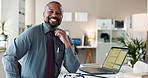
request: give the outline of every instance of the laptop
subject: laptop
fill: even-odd
[[[114,74],[118,73],[121,67],[122,66],[125,59],[129,50],[128,48],[116,47],[112,47],[109,52],[102,66],[103,67],[99,67],[99,64],[97,67],[92,65],[93,66],[87,66],[89,67],[86,66],[85,68],[85,66],[79,69],[81,71],[91,74]]]

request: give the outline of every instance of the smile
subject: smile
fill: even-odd
[[[54,22],[58,21],[56,20],[58,19],[51,19],[53,18],[49,19]]]

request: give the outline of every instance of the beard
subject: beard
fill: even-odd
[[[46,21],[44,22],[48,24],[50,28],[57,28],[61,23],[60,24],[60,19],[59,19],[56,17],[48,17],[48,21]],[[53,25],[49,20],[52,19],[56,19],[57,21],[58,22]]]

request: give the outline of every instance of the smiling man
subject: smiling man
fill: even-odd
[[[58,27],[61,23],[63,16],[63,10],[62,6],[59,2],[53,1],[51,2],[49,2],[45,7],[43,14],[44,20],[46,22],[32,27],[23,32],[23,33],[16,38],[15,38],[13,42],[10,46],[6,51],[3,57],[3,63],[4,69],[6,73],[6,77],[9,78],[57,78],[61,70],[62,63],[65,68],[66,68],[68,72],[73,73],[75,73],[79,67],[80,66],[80,62],[76,53],[74,49],[74,45],[72,43],[70,38],[66,34],[64,30],[58,28]],[[20,69],[18,60],[21,64],[21,71]]]
[[[61,5],[62,4],[56,3],[50,3],[48,4],[47,4],[44,10],[43,17],[44,15],[44,21],[49,24],[50,24],[50,28],[54,28],[58,27],[61,23],[63,16],[63,9]],[[57,6],[57,4],[58,4],[58,5]]]

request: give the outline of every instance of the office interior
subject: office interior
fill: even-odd
[[[63,5],[64,9],[65,16],[67,16],[63,21],[59,27],[67,31],[69,35],[72,39],[80,39],[82,43],[78,46],[82,46],[83,37],[85,34],[89,34],[92,39],[92,41],[90,38],[90,43],[86,46],[95,47],[90,49],[90,50],[92,54],[93,63],[95,63],[100,64],[104,63],[103,62],[99,60],[103,60],[106,55],[106,53],[101,53],[99,56],[98,51],[103,51],[107,47],[99,48],[99,46],[103,46],[105,44],[98,44],[99,39],[98,38],[97,31],[98,33],[96,21],[98,19],[111,19],[113,23],[115,19],[119,21],[123,20],[125,25],[125,20],[130,19],[131,16],[135,14],[142,13],[147,13],[148,9],[147,0],[55,0],[58,1]],[[27,25],[34,25],[38,24],[43,23],[43,13],[44,7],[48,2],[53,0],[1,0],[0,3],[0,18],[1,22],[5,21],[7,22],[7,26],[5,26],[5,30],[4,31],[6,35],[8,35],[7,43],[6,43],[5,47],[7,48],[13,40],[16,37],[22,32],[25,30]],[[78,47],[78,55],[82,64],[87,63],[92,63],[89,59],[91,58],[89,56],[86,62],[83,62],[86,60],[87,48],[82,47]],[[146,40],[146,33],[144,32],[137,32],[132,30],[132,26],[128,27],[129,25],[125,26],[125,32],[129,31],[133,34],[133,38],[134,37]],[[0,63],[0,74],[1,78],[5,78],[5,76],[2,65],[1,60]],[[2,56],[4,52],[0,52],[0,61]],[[118,37],[118,34],[115,34],[116,37]],[[2,32],[1,28],[0,32]],[[114,35],[113,32],[112,35]],[[102,56],[104,57],[99,57]]]

